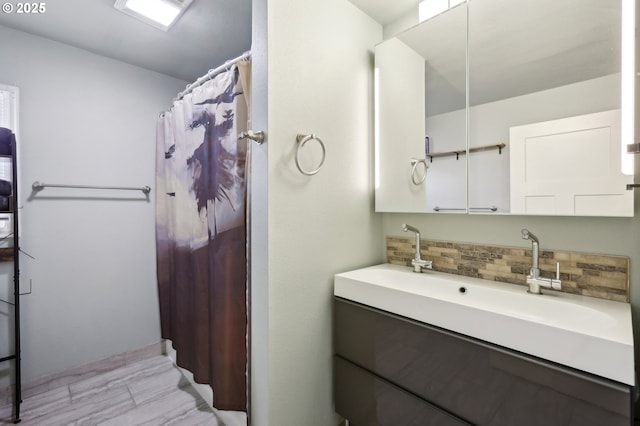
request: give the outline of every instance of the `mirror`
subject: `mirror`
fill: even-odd
[[[627,36],[633,41],[634,22],[623,24],[621,17],[635,15],[622,11],[632,0],[562,0],[469,0],[376,46],[376,211],[583,216],[633,216],[633,192],[626,189],[627,184],[633,183],[633,156],[626,153],[626,143],[633,143],[633,88],[625,88],[626,79],[633,83],[633,67],[621,67],[627,53],[634,61],[634,48],[620,46]]]
[[[433,158],[427,156],[449,151],[466,152],[466,74],[467,4],[464,3],[376,46],[375,52],[376,190],[376,211],[397,212],[432,212],[436,210],[457,213],[466,213],[467,195],[466,161],[462,155]]]

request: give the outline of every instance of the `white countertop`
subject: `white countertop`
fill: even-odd
[[[635,382],[633,340],[630,304],[546,290],[542,295],[527,294],[526,287],[426,270],[424,273],[413,273],[411,267],[383,264],[335,275],[334,295],[346,299],[492,343],[633,386]],[[459,290],[464,287],[464,293]]]

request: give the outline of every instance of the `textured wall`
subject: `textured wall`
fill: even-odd
[[[422,258],[433,262],[433,269],[437,271],[515,284],[524,285],[532,263],[532,249],[481,244],[470,244],[442,241],[422,240],[420,246]],[[542,278],[556,278],[556,264],[560,265],[560,278],[562,282],[562,291],[571,293],[623,302],[629,302],[629,258],[625,256],[615,256],[552,250],[541,250],[539,254],[539,266]],[[387,237],[387,258],[390,263],[410,266],[415,253],[415,239],[403,237]]]

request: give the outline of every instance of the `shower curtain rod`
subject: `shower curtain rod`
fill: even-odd
[[[226,70],[236,63],[240,61],[249,59],[251,56],[251,51],[247,51],[238,57],[234,59],[227,61],[222,65],[214,69],[211,69],[205,74],[192,83],[186,86],[185,90],[181,92],[174,98],[174,102],[183,99],[184,96],[192,92],[196,87],[200,86],[207,81],[213,79],[217,75]]]

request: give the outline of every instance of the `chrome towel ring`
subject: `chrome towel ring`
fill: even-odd
[[[297,146],[296,144],[295,162],[298,169],[302,174],[309,176],[315,175],[321,168],[325,160],[326,156],[326,151],[325,146],[322,140],[313,133],[309,135],[298,134],[296,140]],[[299,154],[302,147],[308,142],[313,140],[316,140],[319,144],[322,150],[322,157],[318,166],[315,170],[310,171],[303,169],[300,163],[299,158]]]
[[[426,159],[412,158],[410,162],[412,166],[411,173],[411,177],[412,183],[416,186],[420,185],[425,181],[428,167]],[[424,168],[424,172],[422,176],[416,179],[418,164],[423,164]]]

